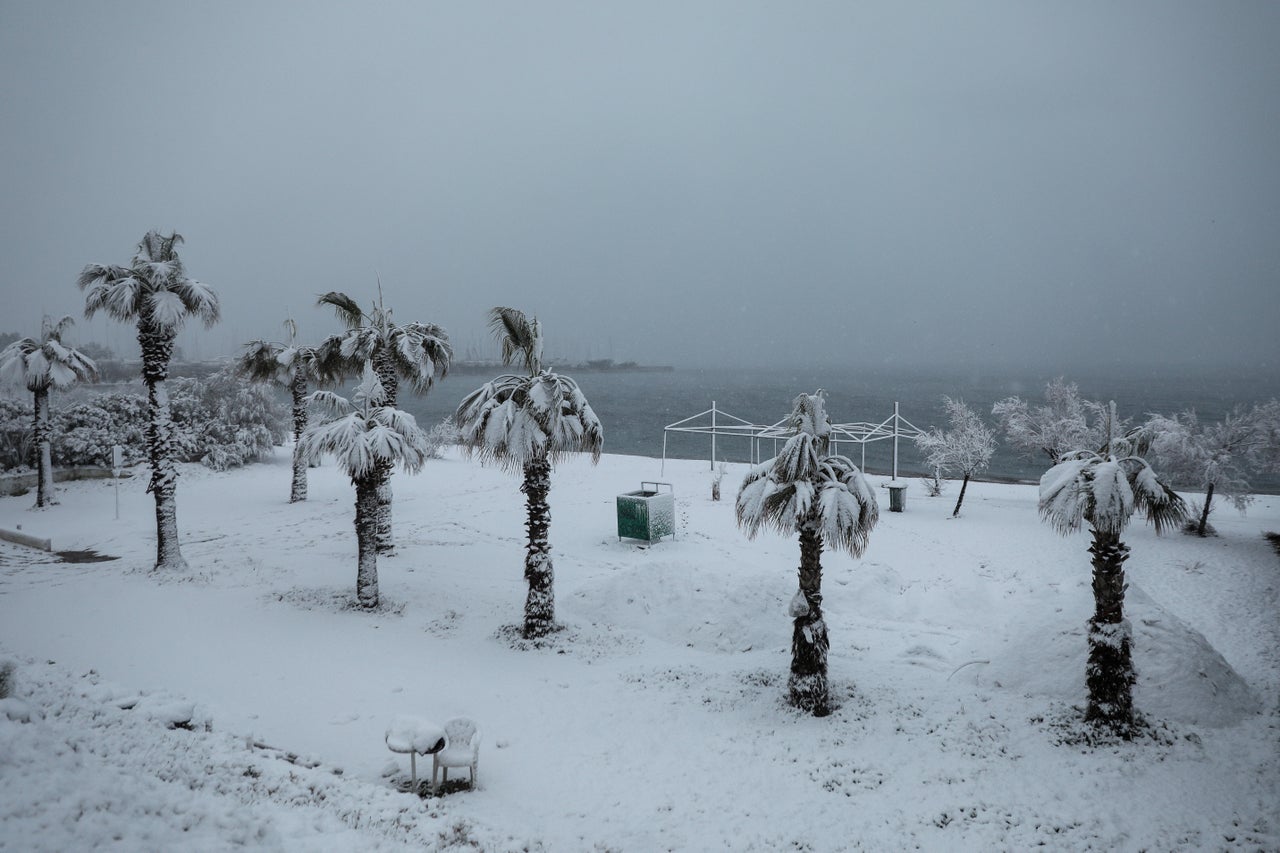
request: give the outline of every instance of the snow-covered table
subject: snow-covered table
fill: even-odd
[[[442,727],[421,717],[406,715],[398,715],[393,718],[386,731],[385,740],[387,747],[392,751],[398,753],[408,753],[411,758],[411,768],[412,790],[417,793],[416,754],[432,755],[445,747],[446,742],[445,733]]]

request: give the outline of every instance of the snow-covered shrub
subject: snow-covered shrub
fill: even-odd
[[[32,412],[30,402],[0,396],[0,470],[10,470],[28,465],[31,460],[32,438]]]
[[[146,459],[145,429],[146,425],[146,399],[135,394],[115,392],[95,395],[88,400],[55,411],[52,453],[54,463],[60,466],[96,465],[107,466],[111,464],[113,445],[121,445],[125,465],[136,464]]]
[[[169,382],[175,458],[180,461],[198,461],[215,470],[223,470],[257,460],[286,439],[288,422],[285,408],[267,387],[245,384],[221,370],[204,379],[182,378]],[[146,461],[147,403],[145,397],[125,391],[92,395],[87,399],[55,412],[52,451],[53,460],[58,466],[110,465],[114,445],[121,445],[126,466]],[[5,427],[4,409],[0,407],[0,431]]]
[[[938,497],[943,494],[945,487],[945,482],[942,477],[940,468],[935,467],[931,473],[920,478],[921,485],[926,496],[931,497]]]
[[[9,659],[0,658],[0,699],[4,699],[9,697],[14,693],[16,666],[15,662]]]
[[[232,370],[222,369],[203,380],[181,379],[175,381],[170,395],[178,458],[184,461],[199,461],[216,471],[236,467],[266,456],[274,446],[283,444],[288,433],[288,419],[284,407],[270,390],[261,385],[244,383]]]
[[[426,431],[427,458],[436,459],[442,458],[444,447],[456,445],[461,441],[461,432],[450,415],[446,417]]]
[[[727,472],[727,463],[721,462],[713,468],[712,477],[712,488],[711,499],[718,502],[721,498],[721,484],[724,477]]]

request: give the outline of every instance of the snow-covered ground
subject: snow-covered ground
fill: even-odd
[[[352,487],[333,465],[310,471],[310,501],[290,506],[287,452],[271,462],[224,474],[187,466],[177,494],[188,575],[154,575],[154,509],[143,472],[121,485],[121,520],[114,520],[111,482],[62,484],[59,506],[35,512],[30,495],[0,499],[0,527],[52,538],[57,550],[94,549],[120,560],[71,564],[0,542],[0,655],[16,663],[14,696],[0,704],[0,850],[668,850],[729,850],[1280,849],[1280,559],[1260,533],[1280,529],[1280,497],[1262,495],[1244,518],[1225,508],[1214,515],[1219,538],[1157,537],[1136,518],[1129,533],[1129,612],[1136,630],[1137,704],[1155,723],[1153,738],[1091,748],[1072,737],[1084,694],[1085,622],[1091,612],[1087,534],[1061,538],[1037,519],[1035,487],[971,483],[961,519],[949,519],[956,487],[931,500],[913,485],[905,514],[883,512],[864,559],[824,553],[824,586],[837,710],[825,720],[798,715],[783,703],[791,633],[785,606],[796,588],[797,541],[767,534],[750,543],[734,524],[732,499],[745,468],[730,468],[723,502],[711,502],[708,464],[615,456],[559,466],[551,495],[559,616],[568,628],[543,648],[515,648],[502,629],[521,620],[524,504],[515,477],[452,455],[394,480],[397,553],[378,560],[384,606],[375,614],[351,611],[356,565]],[[474,717],[484,730],[477,787],[423,800],[404,792],[409,761],[385,748],[386,725],[398,714]],[[674,483],[679,537],[650,546],[616,539],[614,497],[645,478]]]

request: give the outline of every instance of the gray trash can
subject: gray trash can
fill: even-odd
[[[889,508],[891,512],[905,512],[905,493],[907,488],[907,484],[894,481],[889,483],[887,487],[889,491],[890,503]]]
[[[652,481],[642,481],[640,490],[623,493],[616,497],[618,539],[629,538],[651,542],[659,540],[664,536],[675,536],[674,499],[673,486],[668,483]],[[660,487],[665,487],[667,491],[662,491]]]

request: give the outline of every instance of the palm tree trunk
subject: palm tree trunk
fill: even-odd
[[[306,405],[307,379],[300,369],[295,369],[290,386],[292,398],[292,408],[294,447],[292,462],[292,478],[290,502],[306,501],[307,496],[306,461],[301,452],[300,438],[308,423],[308,418]]]
[[[970,477],[970,473],[965,472],[959,496],[953,512],[953,518],[958,517]]]
[[[381,460],[376,463],[378,471],[377,502],[377,551],[386,553],[394,549],[394,540],[392,522],[392,511],[393,497],[391,483],[393,464],[387,460]],[[386,395],[384,405],[394,408],[397,404],[398,390],[398,382],[394,365],[384,345],[376,351],[373,360],[373,366]]]
[[[528,638],[543,636],[555,630],[554,611],[553,569],[548,537],[550,514],[547,499],[550,487],[551,464],[545,457],[527,463],[524,467],[524,479],[521,491],[525,493],[527,501],[527,550],[525,564],[525,577],[528,583],[528,593],[525,608],[524,636]]]
[[[156,569],[186,570],[187,564],[181,553],[176,518],[176,491],[177,471],[174,459],[174,435],[166,384],[169,361],[173,346],[173,336],[149,328],[140,320],[138,337],[143,357],[143,376],[148,395],[148,423],[147,432],[148,452],[152,473],[148,488],[155,498],[157,529],[157,556]]]
[[[1197,535],[1202,538],[1206,536],[1207,525],[1207,521],[1210,511],[1211,502],[1213,498],[1214,490],[1214,483],[1209,483],[1207,489],[1202,512],[1197,529]]]
[[[1089,656],[1086,675],[1089,696],[1086,720],[1128,739],[1132,734],[1134,725],[1132,691],[1136,676],[1131,659],[1131,627],[1123,613],[1125,582],[1123,564],[1128,557],[1129,549],[1114,533],[1104,533],[1094,529],[1091,547],[1095,604],[1095,613],[1089,624]]]
[[[371,609],[378,606],[379,600],[377,565],[377,486],[375,477],[353,480],[356,492],[356,505],[355,524],[358,547],[358,565],[356,589],[359,606]]]
[[[33,449],[36,455],[37,479],[37,490],[36,507],[42,507],[53,504],[53,487],[49,415],[49,393],[47,388],[34,391],[33,418]]]
[[[794,616],[791,672],[788,684],[791,704],[816,716],[826,716],[830,711],[827,661],[829,645],[827,630],[822,612],[821,571],[820,557],[823,545],[821,535],[815,523],[807,522],[799,531],[801,557],[799,569],[799,590],[807,607],[804,612]]]

